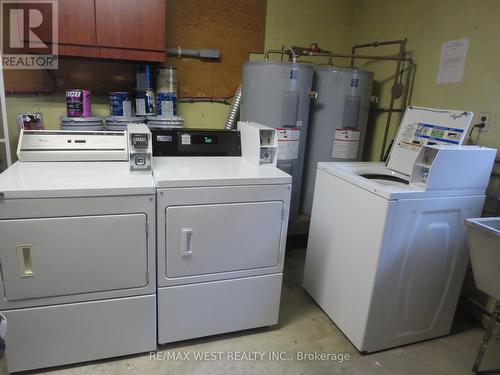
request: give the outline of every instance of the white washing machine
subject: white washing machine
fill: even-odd
[[[464,218],[480,216],[496,150],[478,147],[458,146],[467,132],[472,114],[410,107],[406,112],[387,165],[380,163],[319,163],[317,173],[303,284],[306,290],[359,351],[371,352],[449,334],[468,261],[468,255],[465,243]]]
[[[157,189],[158,340],[160,344],[276,324],[278,319],[291,189],[291,177],[272,165],[260,165],[241,156],[240,133],[236,131],[201,131],[185,130],[153,130],[154,177]]]
[[[0,281],[0,310],[7,318],[6,355],[8,372],[16,372],[148,351],[156,349],[155,191],[152,173],[130,172],[128,153],[133,151],[127,144],[127,133],[25,131],[21,137],[18,155],[21,159],[0,175],[0,262],[2,273]],[[36,162],[27,160],[54,160]]]

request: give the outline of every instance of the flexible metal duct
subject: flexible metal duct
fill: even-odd
[[[234,129],[236,126],[237,122],[239,118],[241,99],[242,96],[241,85],[240,85],[235,93],[226,121],[225,126],[226,129]]]

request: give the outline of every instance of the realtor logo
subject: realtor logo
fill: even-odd
[[[4,69],[58,69],[58,49],[57,0],[19,0],[15,1],[1,0],[1,38],[2,64]]]

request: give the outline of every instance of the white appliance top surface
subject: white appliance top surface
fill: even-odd
[[[291,176],[273,166],[267,165],[260,166],[253,163],[242,157],[155,157],[153,161],[153,173],[157,188],[168,187],[222,186],[241,185],[268,184],[278,184],[291,183]]]
[[[422,146],[430,144],[461,145],[468,131],[473,116],[473,112],[437,109],[411,106],[406,109],[400,125],[387,163],[387,167],[394,171],[410,176],[415,161]]]
[[[0,175],[0,195],[2,192],[5,198],[36,198],[59,197],[96,196],[129,195],[155,194],[154,180],[151,174],[130,172],[128,162],[24,162],[18,161]]]
[[[393,171],[386,167],[384,163],[372,162],[319,162],[318,168],[330,174],[362,188],[381,197],[389,200],[406,199],[413,199],[439,197],[473,195],[484,195],[484,189],[452,190],[426,190],[422,185],[416,184],[406,184],[402,182],[391,181],[380,179],[369,179],[361,176],[365,174],[371,174],[389,176],[400,178],[408,181],[408,177],[400,173]]]

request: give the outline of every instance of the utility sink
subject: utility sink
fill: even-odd
[[[479,289],[497,300],[500,300],[500,217],[492,217],[488,218],[480,218],[466,219],[465,223],[468,230],[468,241],[471,260],[475,282]]]

